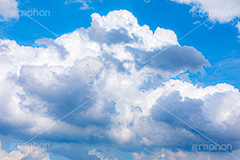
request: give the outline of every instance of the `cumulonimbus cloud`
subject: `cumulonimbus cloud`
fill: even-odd
[[[151,31],[147,25],[140,26],[136,17],[126,10],[111,11],[107,16],[101,16],[96,13],[92,15],[92,22],[89,28],[81,28],[71,33],[63,35],[54,40],[44,39],[36,41],[38,47],[20,46],[15,41],[7,40],[0,40],[0,82],[1,86],[0,95],[0,122],[1,134],[7,133],[26,140],[43,130],[78,107],[79,108],[42,134],[37,138],[42,139],[46,138],[53,142],[78,142],[102,144],[112,146],[126,150],[130,148],[132,152],[136,147],[136,152],[152,147],[176,149],[181,146],[188,146],[194,143],[206,142],[195,131],[182,124],[160,109],[163,107],[206,134],[211,138],[222,139],[229,143],[236,145],[233,141],[240,138],[237,134],[239,130],[239,91],[229,84],[221,84],[204,88],[198,87],[190,83],[174,79],[179,75],[187,71],[192,72],[202,72],[205,66],[210,66],[208,60],[198,51],[192,47],[179,45],[176,34],[169,29],[157,28],[155,32]],[[227,131],[231,127],[231,132]]]

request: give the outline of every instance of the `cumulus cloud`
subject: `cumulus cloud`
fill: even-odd
[[[116,158],[105,157],[101,152],[102,151],[98,151],[95,149],[92,150],[88,152],[90,153],[87,154],[92,155],[93,155],[100,159],[101,160],[119,160]]]
[[[14,19],[18,19],[19,18],[18,14],[15,13],[18,13],[18,2],[15,0],[0,0],[0,21],[4,21],[14,18]]]
[[[239,127],[239,101],[238,99],[239,95],[239,91],[231,86],[226,84],[220,84],[216,86],[211,86],[204,88],[198,88],[187,82],[175,81],[172,80],[166,83],[168,87],[165,95],[158,98],[155,105],[151,109],[151,116],[153,120],[158,122],[162,122],[176,128],[183,129],[189,136],[184,141],[180,140],[174,140],[179,142],[179,148],[181,145],[181,143],[186,143],[182,146],[188,146],[195,143],[204,142],[200,139],[198,132],[203,133],[209,138],[214,141],[217,139],[219,143],[225,143],[230,144],[238,148],[235,140],[238,139],[235,133]],[[152,135],[152,140],[148,138],[149,141],[155,142],[161,144],[158,142],[154,141],[156,135]],[[224,139],[220,140],[222,136]]]
[[[81,28],[71,33],[63,35],[54,40],[50,39],[43,39],[36,41],[39,47],[20,46],[15,41],[7,40],[0,40],[0,82],[1,86],[0,95],[0,134],[8,134],[25,139],[35,135],[52,125],[49,129],[37,138],[56,142],[78,142],[89,144],[109,145],[125,151],[136,152],[136,157],[146,148],[169,148],[174,149],[181,148],[186,151],[193,143],[202,143],[207,141],[193,130],[162,110],[164,108],[196,128],[211,138],[220,142],[226,142],[237,146],[236,140],[239,140],[239,103],[240,95],[239,90],[230,85],[224,84],[202,88],[180,80],[176,80],[176,77],[186,72],[201,72],[209,63],[201,53],[192,47],[179,45],[176,34],[170,30],[158,27],[153,33],[147,25],[140,26],[136,17],[126,10],[112,11],[104,17],[96,13],[92,15],[92,22],[90,28]],[[51,152],[74,159],[76,156],[65,154],[70,150],[62,148]],[[92,157],[105,158],[96,151],[92,150]],[[57,120],[64,117],[61,122]]]
[[[41,160],[50,160],[49,155],[50,154],[46,153],[45,149],[42,149],[37,147],[24,145],[24,146],[19,145],[17,148],[17,150],[11,152],[7,152],[1,149],[1,141],[0,143],[0,159],[3,160]]]

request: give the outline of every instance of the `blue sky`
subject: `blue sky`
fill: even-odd
[[[7,0],[0,0],[0,60],[1,64],[0,77],[1,90],[0,95],[0,159],[11,160],[11,153],[21,160],[36,159],[71,159],[129,160],[156,159],[203,159],[208,157],[212,160],[219,159],[238,159],[240,155],[239,137],[240,97],[240,47],[239,42],[240,34],[240,3],[236,0],[225,1],[183,0],[101,0],[62,0],[42,1],[30,0],[25,1]],[[216,142],[222,146],[226,145],[233,146],[234,150],[214,151],[204,150],[201,146],[210,146]],[[48,12],[47,16],[22,16],[24,11]],[[34,142],[52,146],[43,148],[31,146]],[[193,152],[192,146],[199,146],[199,152]],[[19,144],[20,148],[11,149],[11,145]],[[29,145],[21,147],[26,141]]]

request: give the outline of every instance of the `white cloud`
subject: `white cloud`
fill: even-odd
[[[89,5],[93,2],[95,1],[89,0],[66,0],[65,3],[66,4],[77,3],[81,3],[82,5],[80,8],[80,10],[84,10],[95,9]],[[102,3],[104,1],[101,0],[97,0]]]
[[[78,3],[82,3],[83,6],[79,8],[82,10],[85,10],[90,9],[89,5],[89,1],[87,0],[69,0],[65,1],[65,4]]]
[[[91,26],[94,30],[98,31],[100,31],[96,29],[101,29],[101,28],[106,31],[109,32],[116,30],[120,30],[124,35],[124,30],[128,36],[132,39],[132,43],[128,43],[127,46],[146,51],[151,51],[159,49],[161,49],[164,47],[174,45],[179,45],[177,41],[177,37],[175,33],[173,31],[166,29],[160,28],[158,27],[154,33],[150,30],[149,26],[145,25],[143,26],[139,26],[137,19],[137,18],[132,15],[132,14],[125,10],[120,10],[122,11],[117,11],[111,12],[106,16],[102,16],[102,17],[98,14],[96,13],[92,15],[92,26]],[[138,41],[134,41],[135,38]]]
[[[172,126],[177,126],[191,131],[188,126],[186,126],[175,118],[165,112],[159,107],[163,107],[165,108],[193,127],[206,134],[210,137],[224,137],[224,141],[228,141],[231,145],[235,143],[234,137],[235,138],[239,139],[237,135],[235,134],[239,129],[238,125],[239,121],[240,109],[240,94],[239,90],[230,85],[224,84],[219,84],[215,86],[211,86],[204,88],[198,88],[189,83],[185,82],[170,80],[172,81],[167,82],[166,85],[168,92],[164,97],[158,99],[157,103],[153,106],[152,111],[152,116],[155,120],[160,122],[164,122]],[[229,132],[229,129],[233,131]]]
[[[41,160],[50,160],[49,155],[49,154],[45,152],[45,149],[42,149],[37,147],[24,145],[24,146],[19,145],[15,151],[7,152],[1,149],[1,141],[0,143],[0,159],[3,160]]]
[[[145,3],[150,3],[150,0],[144,0]]]
[[[170,0],[178,3],[190,5],[193,8],[189,11],[194,15],[201,16],[201,17],[204,16],[208,17],[209,20],[214,23],[216,22],[223,23],[238,23],[236,22],[240,17],[240,1],[238,0]],[[235,27],[239,28],[238,25]]]
[[[236,25],[236,29],[237,27],[239,34],[240,32],[240,23],[239,21]],[[240,39],[240,36],[239,37]]]
[[[18,13],[18,2],[15,0],[0,0],[0,21],[4,21],[8,20],[12,18],[18,19],[19,18]]]
[[[44,39],[36,41],[39,47],[28,47],[18,45],[15,41],[7,40],[0,40],[0,82],[1,86],[0,95],[0,128],[5,127],[0,132],[4,134],[10,134],[24,138],[35,135],[80,105],[78,110],[43,134],[48,140],[66,142],[72,141],[88,143],[100,143],[125,149],[138,147],[138,151],[147,147],[160,147],[176,148],[190,145],[196,142],[203,142],[202,138],[190,129],[158,108],[159,105],[168,109],[176,109],[171,111],[179,116],[212,137],[223,139],[232,144],[240,138],[236,133],[239,133],[239,91],[230,85],[222,84],[201,88],[186,82],[171,79],[187,71],[194,72],[201,72],[204,66],[209,66],[209,63],[201,53],[192,47],[179,45],[176,34],[170,30],[158,28],[153,33],[147,25],[140,26],[136,17],[126,10],[112,11],[106,16],[101,16],[96,13],[92,15],[92,22],[89,28],[81,28],[71,33],[62,35],[55,40],[49,39]],[[196,121],[197,117],[203,121]],[[228,132],[227,128],[231,128],[231,132]],[[100,95],[94,96],[100,91]],[[86,105],[80,106],[87,101]]]
[[[231,154],[219,153],[200,152],[190,152],[178,150],[177,151],[173,151],[166,149],[158,149],[153,152],[143,153],[145,152],[137,153],[133,153],[134,160],[144,160],[148,159],[155,160],[193,160],[191,159],[198,160],[206,159],[209,160],[227,160],[225,159],[231,160],[235,160],[239,158],[235,157],[232,157]],[[240,155],[240,151],[238,150],[237,150],[232,153],[233,154],[238,156]]]
[[[237,29],[238,27],[239,33],[240,31],[240,23],[239,21],[236,25]]]
[[[171,0],[176,2],[185,4],[193,6],[192,7],[191,12],[194,13],[198,13],[202,15],[207,15],[210,20],[214,22],[217,21],[218,21],[221,23],[227,23],[234,20],[235,18],[239,18],[240,16],[240,2],[237,0],[227,0],[229,1],[223,0],[210,0],[212,1],[206,0]]]
[[[88,152],[90,153],[87,154],[92,155],[93,155],[100,159],[101,160],[119,160],[116,158],[110,158],[105,156],[100,152],[95,149],[92,150]]]

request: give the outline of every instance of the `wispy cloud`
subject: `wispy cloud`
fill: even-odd
[[[19,17],[19,15],[15,13],[18,13],[18,2],[15,0],[0,0],[0,21],[6,21],[10,19],[18,19]]]

